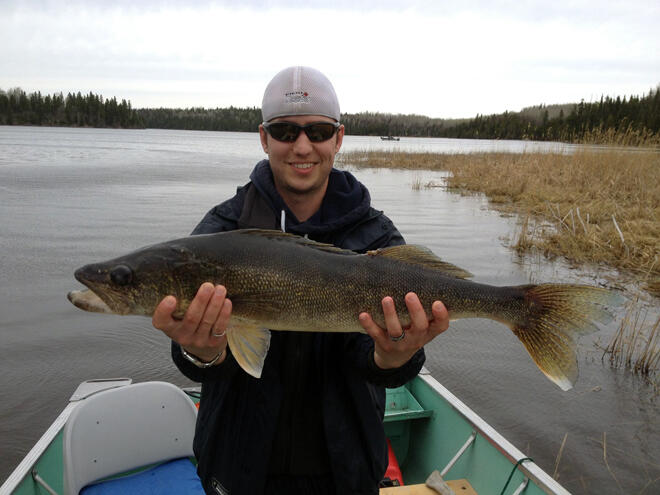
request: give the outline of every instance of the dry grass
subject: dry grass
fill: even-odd
[[[633,452],[619,448],[614,444],[607,443],[607,437],[606,432],[603,432],[602,438],[598,439],[590,437],[586,437],[588,441],[595,444],[600,445],[603,451],[603,457],[604,463],[610,474],[620,488],[620,493],[633,493],[629,491],[625,492],[619,483],[612,469],[609,465],[608,456],[608,451],[614,452],[618,458],[624,457],[637,463],[640,468],[639,478],[642,480],[642,476],[646,482],[640,491],[636,492],[639,495],[643,495],[647,493],[647,488],[655,483],[658,479],[649,474],[649,467],[652,471],[656,471],[660,466],[654,459],[649,457],[647,453],[641,452]]]
[[[649,315],[648,308],[636,301],[632,301],[629,305],[617,331],[603,354],[603,358],[607,353],[613,367],[626,368],[637,374],[645,376],[653,375],[660,370],[660,316],[656,317],[655,324],[648,321]]]
[[[660,153],[651,149],[602,147],[597,149],[584,147],[570,154],[532,153],[498,153],[448,154],[389,152],[356,152],[343,154],[341,161],[355,166],[442,170],[451,172],[447,180],[448,187],[459,192],[483,192],[494,207],[519,214],[523,220],[519,237],[514,247],[521,252],[537,249],[549,257],[562,256],[574,262],[602,263],[631,273],[639,283],[652,293],[660,296]]]
[[[617,146],[638,147],[651,148],[660,146],[660,133],[654,133],[647,129],[641,130],[635,130],[630,124],[627,130],[617,131],[611,128],[606,129],[598,128],[588,131],[581,137],[580,142],[591,144],[604,144],[610,146]]]
[[[401,151],[352,151],[350,152],[343,152],[337,156],[337,162],[367,168],[388,168],[418,170],[447,170],[446,165],[450,161],[456,157],[467,157],[472,155],[453,155],[434,153],[416,153]]]
[[[554,470],[552,478],[555,480],[559,480],[559,467],[561,459],[567,439],[569,433],[565,433],[560,448],[556,457],[555,462]]]

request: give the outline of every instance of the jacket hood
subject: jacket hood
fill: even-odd
[[[320,209],[311,217],[303,222],[299,222],[276,190],[270,165],[268,160],[263,160],[255,166],[250,176],[252,182],[262,196],[267,200],[277,217],[282,219],[282,230],[300,235],[322,234],[337,231],[353,223],[364,216],[370,208],[370,196],[367,188],[354,177],[350,172],[338,170],[334,168],[330,172],[328,187]]]

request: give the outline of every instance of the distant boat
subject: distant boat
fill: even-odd
[[[389,141],[399,141],[400,139],[399,137],[395,137],[390,135],[388,136],[380,136],[381,141],[382,140]]]

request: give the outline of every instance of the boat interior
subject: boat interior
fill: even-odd
[[[197,475],[192,446],[199,396],[199,389],[181,389],[164,381],[132,384],[129,378],[84,381],[71,397],[69,404],[0,489],[0,494],[92,495],[161,493],[159,486],[169,493],[203,494],[204,490]],[[435,495],[499,493],[503,495],[536,494],[569,494],[564,489],[423,370],[416,379],[402,387],[387,390],[385,426],[389,449],[389,465],[380,489],[380,495]]]

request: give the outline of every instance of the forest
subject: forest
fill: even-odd
[[[0,90],[0,125],[33,125],[56,126],[90,127],[133,128],[145,128],[144,122],[128,101],[123,99],[119,103],[115,97],[106,99],[101,96],[90,93],[85,95],[68,93],[66,97],[61,93],[45,96],[38,92],[28,94],[20,88],[14,88],[7,91]]]
[[[410,137],[437,137],[483,139],[509,139],[578,142],[607,134],[643,136],[647,141],[660,141],[660,85],[643,96],[617,97],[603,96],[597,101],[527,107],[517,112],[508,112],[463,119],[443,119],[424,116],[367,112],[342,114],[341,119],[348,135],[388,135]],[[174,109],[170,108],[153,108],[133,109],[130,102],[93,94],[69,93],[65,98],[61,92],[44,96],[39,92],[27,94],[18,87],[6,91],[0,90],[0,125],[32,125],[141,128],[252,132],[256,131],[261,121],[261,110],[256,107],[242,108],[234,107],[209,109],[201,108]]]
[[[542,105],[525,109],[520,112],[505,112],[501,114],[484,116],[478,115],[473,119],[444,129],[443,136],[458,138],[521,139],[548,141],[559,141],[576,142],[581,141],[588,135],[596,133],[604,134],[608,132],[618,135],[624,135],[634,133],[640,136],[660,136],[660,86],[649,91],[646,96],[616,97],[601,97],[599,101],[593,102],[582,101],[578,104],[549,107]],[[551,110],[556,111],[551,116]]]
[[[205,109],[201,108],[177,109],[160,108],[152,109],[139,109],[138,114],[148,128],[221,131],[250,132],[256,132],[261,121],[261,109],[256,107],[248,108],[237,108],[232,106],[228,108]]]

